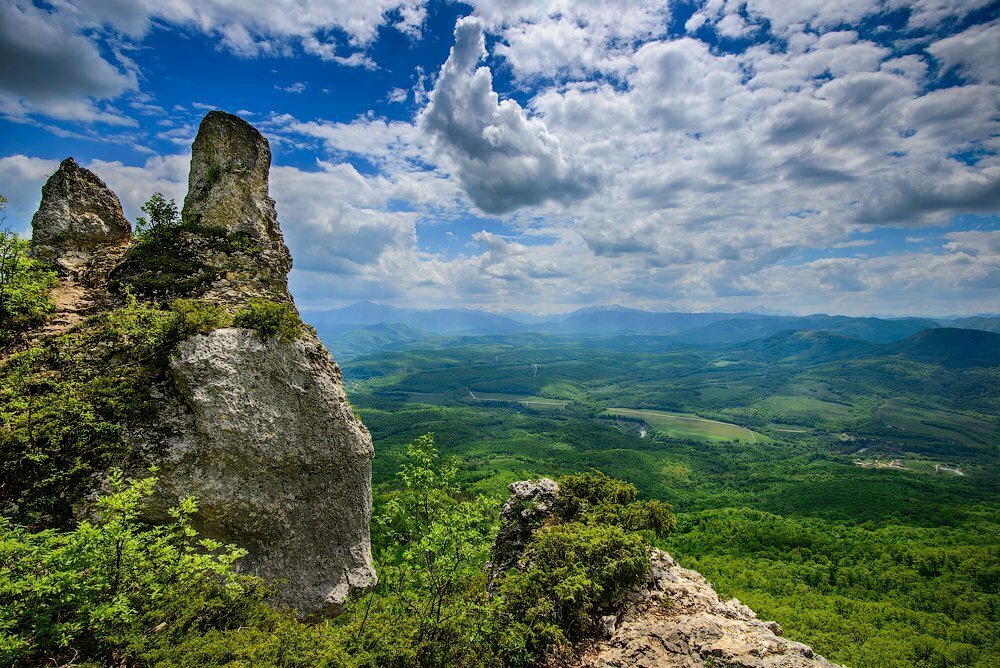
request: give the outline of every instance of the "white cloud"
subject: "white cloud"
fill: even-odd
[[[141,41],[155,21],[176,25],[217,38],[219,46],[243,57],[293,55],[297,50],[350,67],[377,68],[366,51],[382,26],[389,25],[413,37],[419,37],[426,15],[425,0],[247,0],[236,2],[229,0],[59,0],[41,9],[29,0],[10,0],[0,5],[0,114],[17,120],[39,115],[58,120],[135,126],[135,121],[108,104],[126,93],[139,90],[139,78],[135,64],[123,53],[127,44]],[[331,31],[341,31],[346,39],[330,37]]]
[[[113,99],[138,87],[136,74],[132,69],[105,60],[91,39],[75,33],[76,26],[61,13],[42,11],[29,2],[0,3],[0,113],[8,117],[22,118],[34,113],[40,113],[54,119],[105,123],[116,125],[135,125],[133,121],[114,110],[100,105],[99,100]]]
[[[435,145],[451,164],[457,177],[476,206],[490,214],[505,214],[521,207],[537,205],[550,200],[568,202],[588,195],[596,185],[596,176],[573,167],[564,157],[559,141],[540,120],[532,118],[513,100],[500,101],[492,86],[492,75],[489,68],[477,65],[486,54],[482,22],[475,19],[460,19],[455,28],[455,43],[430,96],[430,101],[420,116],[419,125],[435,139]]]
[[[941,62],[945,70],[955,69],[963,77],[972,82],[981,83],[1000,83],[1000,21],[991,24],[974,26],[961,33],[938,41],[928,47],[928,51]]]
[[[307,88],[307,84],[303,82],[295,82],[289,85],[285,86],[274,85],[274,88],[284,92],[296,94],[304,92]]]

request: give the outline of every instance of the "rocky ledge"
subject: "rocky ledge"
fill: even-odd
[[[815,653],[809,646],[783,638],[780,626],[772,621],[760,621],[752,610],[735,599],[723,601],[700,573],[683,568],[667,553],[653,548],[651,555],[651,568],[644,585],[629,591],[615,609],[605,611],[593,624],[602,636],[581,643],[571,657],[561,654],[550,663],[551,668],[700,668],[704,667],[753,668],[832,668],[836,666]],[[511,495],[500,513],[500,528],[491,549],[491,563],[487,566],[491,579],[504,570],[516,566],[533,532],[542,530],[554,520],[553,511],[560,502],[559,485],[552,479],[513,482],[508,488]]]
[[[653,550],[651,570],[645,588],[631,591],[620,609],[600,619],[605,638],[594,643],[585,650],[575,665],[581,668],[694,668],[705,666],[788,668],[832,668],[836,665],[816,654],[809,646],[782,638],[782,628],[774,621],[760,621],[753,610],[734,599],[723,601],[704,577],[697,572],[680,567],[670,555],[660,550]]]

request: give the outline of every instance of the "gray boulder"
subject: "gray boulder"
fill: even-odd
[[[31,252],[33,256],[54,261],[62,276],[77,279],[86,279],[96,264],[105,264],[103,256],[110,254],[117,258],[129,244],[131,237],[131,227],[123,212],[119,199],[98,176],[89,170],[81,167],[71,157],[64,160],[42,188],[42,201],[32,220]]]
[[[195,525],[202,534],[249,550],[242,564],[244,570],[279,583],[277,599],[308,615],[335,613],[348,597],[375,584],[375,572],[371,561],[369,527],[372,503],[371,480],[372,441],[368,431],[353,413],[342,386],[340,370],[311,332],[294,341],[265,340],[251,330],[228,328],[190,338],[179,345],[170,359],[173,384],[157,423],[163,438],[146,440],[145,459],[159,467],[161,511],[189,494],[200,503]]]

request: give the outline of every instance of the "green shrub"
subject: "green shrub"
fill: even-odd
[[[619,527],[572,522],[541,529],[536,532],[523,554],[520,566],[507,572],[501,582],[493,609],[495,642],[512,665],[531,665],[557,647],[564,646],[595,630],[594,625],[600,613],[620,599],[626,590],[641,583],[649,570],[649,548],[642,538]]]
[[[0,230],[0,349],[10,343],[22,332],[43,322],[46,316],[54,307],[49,294],[58,283],[56,273],[46,264],[28,256],[29,243],[13,233]]]
[[[261,299],[251,299],[244,308],[238,310],[233,319],[233,326],[257,330],[263,338],[277,337],[282,340],[290,341],[298,337],[302,330],[303,324],[292,304]]]
[[[140,209],[150,217],[141,216],[137,218],[135,228],[135,237],[138,239],[143,237],[153,230],[177,225],[180,221],[178,209],[174,200],[168,200],[160,193],[156,191]]]
[[[234,317],[222,306],[201,300],[191,299],[176,299],[169,303],[169,310],[178,315],[177,329],[180,336],[185,336],[195,334],[206,334],[214,330],[232,326]]]
[[[638,491],[635,485],[608,476],[598,471],[594,470],[590,472],[563,476],[557,480],[560,488],[560,495],[566,498],[573,498],[592,504],[603,502],[608,502],[621,505],[628,504],[636,499]]]
[[[110,494],[97,500],[98,520],[82,522],[70,532],[45,531],[33,533],[0,516],[0,664],[12,666],[36,666],[49,663],[133,665],[143,654],[160,654],[191,634],[237,628],[253,616],[269,592],[258,579],[236,574],[233,564],[245,551],[197,536],[189,521],[197,505],[189,498],[172,511],[174,523],[154,528],[138,521],[142,501],[154,490],[155,477],[126,484],[119,470],[110,472]]]

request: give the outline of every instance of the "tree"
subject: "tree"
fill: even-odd
[[[5,345],[26,328],[39,324],[53,307],[48,293],[57,283],[56,273],[42,263],[28,256],[28,242],[9,229],[0,229],[0,347]],[[6,198],[0,195],[0,225],[6,220]]]
[[[160,192],[156,192],[142,205],[141,210],[149,217],[141,216],[137,218],[135,228],[136,236],[141,237],[155,228],[175,225],[181,220],[176,203],[173,199],[167,200]]]

